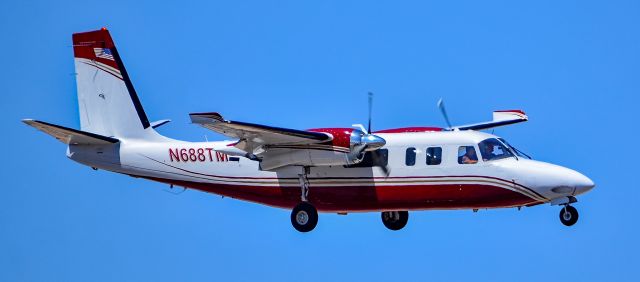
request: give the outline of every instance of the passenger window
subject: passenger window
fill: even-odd
[[[416,161],[416,152],[415,148],[411,147],[406,149],[406,155],[405,164],[408,166],[414,166]]]
[[[441,164],[442,158],[442,148],[438,147],[428,147],[426,151],[426,164],[429,165],[437,165]]]
[[[460,146],[458,152],[458,163],[461,164],[474,164],[478,162],[478,158],[474,146]]]

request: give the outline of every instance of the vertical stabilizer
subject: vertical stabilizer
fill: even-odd
[[[108,30],[104,28],[100,30],[73,34],[73,44],[76,74],[77,89],[81,126],[81,130],[101,135],[119,138],[147,138],[157,135],[151,126],[125,68],[121,58]]]

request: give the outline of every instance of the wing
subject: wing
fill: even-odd
[[[23,122],[43,132],[52,136],[58,140],[66,144],[81,145],[103,145],[116,143],[120,141],[115,138],[100,135],[88,132],[73,129],[40,121],[29,119],[25,119]]]
[[[240,149],[250,153],[262,146],[268,145],[313,144],[326,142],[334,139],[331,135],[323,133],[275,127],[263,125],[242,122],[226,120],[218,113],[191,113],[190,116],[192,123],[198,124],[206,128],[216,132],[230,137],[240,139],[234,146]]]
[[[519,110],[506,110],[502,111],[493,111],[493,120],[491,121],[459,126],[455,126],[451,129],[456,130],[482,130],[496,127],[518,123],[528,121],[528,117],[523,111]]]

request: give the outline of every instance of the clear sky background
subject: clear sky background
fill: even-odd
[[[629,281],[638,279],[639,249],[638,206],[638,106],[640,90],[640,1],[383,1],[205,1],[24,1],[5,1],[0,9],[0,92],[1,172],[3,181],[0,196],[0,281],[301,281],[391,281],[395,280],[448,281],[482,280],[491,281]],[[231,119],[299,129],[366,123],[366,92],[376,92],[373,128],[445,124],[435,107],[437,99],[444,96],[452,122],[459,124],[490,120],[492,109],[524,109],[531,119],[527,123],[498,129],[494,132],[539,160],[552,162],[581,171],[597,183],[595,190],[579,198],[580,222],[568,229],[558,219],[559,207],[546,205],[517,209],[412,212],[406,229],[393,233],[383,226],[378,213],[339,215],[321,214],[317,229],[304,235],[291,228],[288,211],[192,191],[173,196],[165,185],[101,171],[94,171],[65,158],[65,145],[19,122],[23,118],[34,118],[78,129],[79,125],[70,34],[108,26],[150,119],[173,119],[159,131],[174,138],[195,141],[223,138],[189,123],[188,112],[217,111]]]

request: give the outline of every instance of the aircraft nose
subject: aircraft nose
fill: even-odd
[[[557,193],[578,195],[587,192],[595,187],[595,183],[589,178],[581,173],[571,169],[564,168],[562,173],[561,173],[563,181],[563,185],[558,186],[552,189],[552,191]]]
[[[575,181],[576,194],[581,194],[586,192],[594,188],[595,184],[591,179],[584,175],[580,173],[576,172],[577,176],[575,178],[574,183]]]

